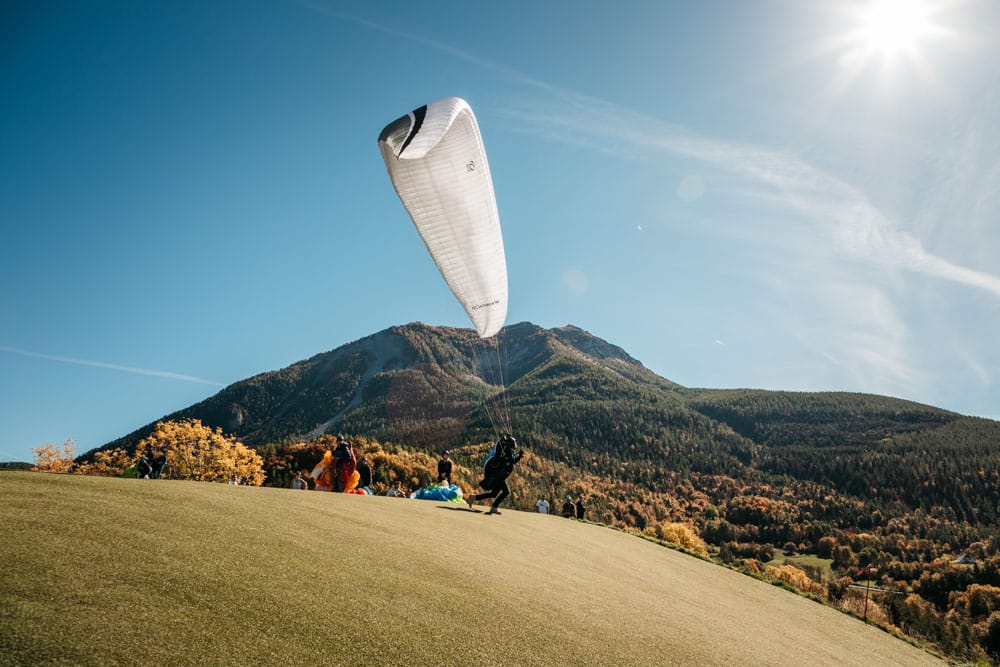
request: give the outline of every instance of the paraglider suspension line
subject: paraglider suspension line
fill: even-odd
[[[484,396],[484,407],[496,437],[502,434],[512,432],[512,423],[510,401],[507,391],[506,380],[507,352],[505,338],[502,331],[491,339],[483,339],[482,343],[484,350],[483,359],[487,377],[490,386]],[[499,391],[493,393],[493,387],[499,387]],[[496,356],[495,362],[491,357],[493,352]]]

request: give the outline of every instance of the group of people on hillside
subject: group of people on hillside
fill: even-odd
[[[575,502],[571,495],[567,495],[562,507],[561,515],[566,518],[576,518],[582,520],[585,518],[586,509],[584,497],[581,495]],[[537,512],[543,514],[549,514],[551,506],[546,498],[542,497],[535,503]]]
[[[134,474],[136,478],[145,479],[158,479],[160,476],[166,464],[166,456],[161,452],[157,452],[150,448],[146,448],[134,465]]]
[[[309,487],[307,478],[313,478],[315,490],[345,492],[358,488],[370,493],[373,477],[372,465],[365,456],[358,456],[352,443],[341,437],[333,450],[326,452],[311,474],[301,469],[292,482],[292,489],[307,490]]]
[[[341,436],[335,448],[327,452],[311,473],[304,469],[297,472],[291,483],[291,489],[309,490],[311,478],[315,491],[348,492],[356,489],[372,495],[373,469],[367,457],[358,455],[353,444]],[[491,500],[489,514],[499,514],[499,506],[511,494],[507,479],[524,454],[513,435],[503,434],[492,447],[483,465],[483,476],[478,485],[485,491],[466,496],[465,500],[470,509],[480,500]],[[135,476],[148,479],[158,478],[166,462],[165,455],[146,449],[135,465]],[[437,484],[452,485],[453,464],[448,450],[444,450],[437,464]],[[574,502],[571,496],[567,496],[562,513],[565,517],[583,519],[585,511],[583,497]],[[391,497],[409,497],[398,479],[391,484],[385,495]],[[547,499],[543,498],[535,504],[538,511],[547,515],[550,507]]]
[[[315,490],[344,492],[352,489],[353,473],[358,472],[356,487],[370,491],[372,483],[373,471],[367,457],[358,458],[351,443],[343,438],[339,438],[335,449],[325,454],[323,460],[313,469],[313,475],[301,469],[292,480],[292,489],[309,490],[309,478],[313,479]],[[499,506],[511,493],[506,481],[516,464],[523,456],[523,451],[519,450],[516,440],[512,435],[504,434],[499,438],[490,451],[484,464],[483,476],[479,484],[485,492],[467,495],[465,499],[470,508],[479,500],[492,499],[489,514],[499,514]],[[437,465],[437,484],[451,486],[453,467],[449,450],[444,450]],[[408,497],[398,480],[393,482],[385,495],[391,497]]]
[[[373,469],[367,457],[357,455],[353,444],[343,438],[339,438],[335,450],[327,453],[311,474],[301,470],[292,481],[292,489],[309,489],[308,477],[312,477],[317,491],[347,491],[356,487],[372,494]],[[470,510],[480,500],[491,500],[489,514],[499,514],[499,506],[511,494],[507,480],[517,463],[522,459],[524,452],[518,448],[518,443],[512,435],[503,434],[495,443],[487,456],[483,468],[483,476],[478,485],[485,491],[464,496]],[[561,509],[561,516],[583,520],[586,513],[585,498],[581,495],[575,501],[571,495],[567,495]],[[448,450],[444,450],[437,464],[437,484],[442,485],[452,485],[453,463]],[[385,496],[405,498],[409,496],[399,480],[394,480],[386,492]],[[538,513],[547,514],[553,509],[545,497],[535,502]],[[356,483],[352,481],[355,473],[358,473]]]

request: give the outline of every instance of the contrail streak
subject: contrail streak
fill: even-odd
[[[926,250],[921,241],[871,203],[865,193],[835,176],[793,156],[754,146],[700,137],[684,129],[601,100],[580,95],[576,104],[562,107],[540,104],[533,108],[509,109],[504,113],[535,132],[551,138],[623,155],[638,154],[644,150],[660,151],[697,160],[745,177],[751,181],[766,185],[781,194],[772,201],[804,212],[824,224],[828,239],[845,252],[885,268],[900,268],[981,289],[1000,297],[1000,276],[959,265]]]
[[[40,353],[6,346],[0,346],[0,351],[30,357],[72,364],[113,370],[130,373],[164,378],[223,387],[225,383],[167,371],[162,371],[126,366],[104,362]]]
[[[871,204],[866,194],[809,163],[776,151],[701,137],[685,129],[599,99],[554,86],[447,44],[393,28],[332,8],[320,0],[298,0],[300,5],[314,11],[396,37],[409,40],[480,67],[547,94],[550,102],[522,112],[511,108],[500,112],[551,138],[610,152],[623,152],[621,141],[630,147],[629,154],[638,149],[651,148],[698,160],[751,178],[779,189],[786,202],[824,221],[835,231],[833,240],[845,251],[887,268],[897,267],[985,290],[1000,297],[1000,276],[962,266],[927,251],[919,239],[909,233]],[[562,107],[551,108],[551,100],[561,101]]]

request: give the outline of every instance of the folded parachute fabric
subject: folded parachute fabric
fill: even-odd
[[[344,482],[344,493],[355,493],[360,480],[360,472],[354,470],[343,476],[347,478]]]
[[[448,485],[433,485],[422,488],[410,494],[410,498],[439,501],[454,502],[464,502],[461,489],[456,485],[452,484]]]

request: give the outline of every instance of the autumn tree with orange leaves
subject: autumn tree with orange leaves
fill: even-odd
[[[212,429],[196,418],[177,421],[166,421],[157,423],[152,433],[137,444],[137,452],[149,451],[160,452],[166,456],[167,463],[162,474],[162,478],[218,482],[236,481],[240,484],[260,486],[265,478],[262,458],[258,453],[232,437],[225,435],[220,428]]]
[[[122,476],[125,471],[134,464],[139,455],[130,453],[121,447],[110,450],[103,450],[95,452],[91,461],[85,461],[77,464],[74,471],[76,474],[97,476],[113,477]]]
[[[74,460],[75,451],[74,440],[68,438],[64,443],[62,449],[52,443],[32,448],[34,455],[34,471],[56,473],[72,473],[75,465]]]

